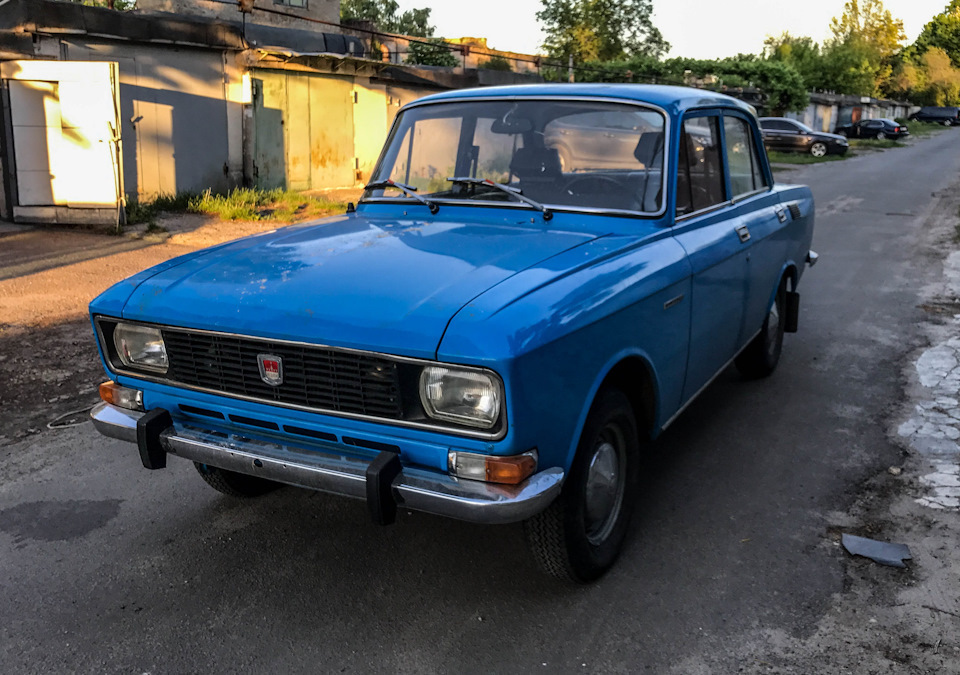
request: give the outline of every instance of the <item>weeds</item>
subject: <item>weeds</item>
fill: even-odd
[[[906,147],[905,143],[892,139],[851,139],[849,142],[851,149],[864,150],[878,150],[899,147]]]
[[[847,158],[847,155],[827,155],[823,157],[815,157],[807,153],[793,153],[774,151],[768,151],[768,157],[771,162],[777,164],[816,164],[833,161],[840,161]]]
[[[293,222],[318,217],[345,210],[344,202],[332,201],[282,189],[267,190],[244,188],[237,188],[223,195],[207,190],[200,194],[183,192],[172,195],[162,195],[150,202],[129,201],[126,208],[128,223],[153,223],[161,212],[174,213],[199,213],[217,216],[223,220],[232,220]]]
[[[898,124],[907,126],[911,136],[916,136],[921,137],[944,131],[947,127],[937,123],[914,121],[899,118],[895,120]]]

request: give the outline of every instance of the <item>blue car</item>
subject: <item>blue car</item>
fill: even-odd
[[[405,508],[486,524],[523,522],[535,558],[549,574],[583,583],[597,578],[613,564],[623,544],[637,492],[643,450],[732,362],[748,378],[768,376],[779,364],[784,334],[797,329],[800,275],[817,260],[811,249],[815,209],[809,188],[774,184],[754,109],[723,94],[677,87],[626,85],[537,85],[447,92],[420,99],[400,111],[363,198],[344,215],[242,239],[173,259],[117,284],[90,303],[92,322],[108,377],[91,417],[102,434],[135,443],[146,469],[163,469],[169,455],[191,460],[206,483],[229,496],[252,497],[287,484],[366,500],[373,521],[387,525]]]

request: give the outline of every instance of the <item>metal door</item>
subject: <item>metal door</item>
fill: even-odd
[[[117,67],[115,63],[32,61],[10,61],[0,64],[0,78],[3,82],[10,118],[9,128],[14,167],[14,217],[18,219],[44,222],[95,221],[114,222],[122,193],[122,168],[120,153]],[[71,218],[66,209],[97,209]]]

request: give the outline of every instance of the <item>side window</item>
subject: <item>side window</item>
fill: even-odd
[[[747,122],[739,117],[724,116],[724,127],[726,147],[725,151],[731,179],[731,193],[734,198],[741,195],[761,189],[767,186],[757,154],[756,145],[753,141],[751,130]]]
[[[684,120],[681,134],[677,172],[677,193],[676,214],[681,215],[693,212],[724,202],[724,179],[720,155],[719,117],[715,116],[689,118]]]

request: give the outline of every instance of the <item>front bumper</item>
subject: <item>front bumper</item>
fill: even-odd
[[[219,468],[296,486],[362,499],[369,495],[368,470],[374,462],[341,454],[332,446],[321,449],[296,447],[281,442],[255,439],[244,435],[199,429],[192,425],[176,422],[159,431],[159,444],[166,453]],[[511,523],[526,519],[545,509],[559,494],[564,477],[563,469],[553,468],[539,472],[518,485],[503,485],[460,479],[445,474],[404,466],[387,487],[397,506],[471,522],[489,524]],[[91,418],[97,430],[105,436],[134,443],[138,442],[137,424],[145,414],[102,403],[92,409]]]

